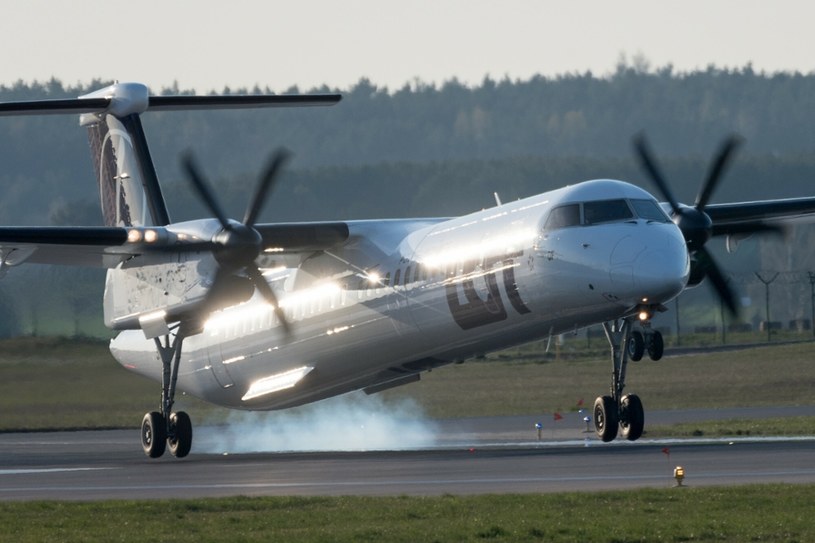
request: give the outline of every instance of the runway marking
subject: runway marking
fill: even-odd
[[[646,474],[639,475],[552,476],[548,477],[449,479],[417,480],[346,481],[324,482],[252,483],[175,484],[141,485],[62,486],[1,488],[0,493],[9,493],[26,492],[33,493],[63,491],[82,492],[135,491],[152,490],[156,491],[189,490],[222,490],[320,488],[349,488],[361,486],[380,487],[384,486],[451,485],[525,483],[534,484],[597,481],[651,481],[655,480],[668,481],[672,478],[662,474]],[[794,476],[815,475],[815,468],[801,470],[771,470],[765,471],[696,473],[689,482],[721,478],[789,477]],[[94,468],[78,468],[78,470]]]
[[[117,468],[106,468],[84,467],[82,468],[50,468],[6,469],[0,469],[0,476],[5,475],[36,474],[46,473],[67,472],[97,471],[115,469]]]

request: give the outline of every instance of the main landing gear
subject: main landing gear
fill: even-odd
[[[622,319],[602,324],[611,348],[612,362],[612,375],[611,394],[599,397],[594,402],[594,418],[596,434],[603,442],[610,442],[616,438],[619,430],[623,438],[633,441],[641,437],[644,427],[644,410],[640,398],[634,394],[623,394],[628,360],[639,361],[647,350],[651,359],[658,360],[662,357],[664,345],[662,336],[659,331],[653,331],[646,325],[643,332],[632,330],[632,319]]]
[[[190,452],[192,441],[192,426],[190,418],[184,411],[173,412],[174,398],[184,335],[182,327],[178,327],[174,338],[169,334],[165,336],[163,345],[160,338],[154,338],[163,365],[161,411],[154,411],[146,414],[143,419],[141,427],[141,440],[143,449],[146,455],[151,458],[157,458],[162,456],[168,447],[172,455],[178,458],[183,458]]]

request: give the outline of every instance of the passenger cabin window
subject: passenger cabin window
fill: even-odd
[[[631,203],[638,217],[648,221],[662,222],[663,223],[670,222],[669,218],[662,209],[655,201],[646,199],[632,199]]]
[[[580,225],[580,211],[579,204],[570,204],[555,208],[551,211],[544,228],[547,231],[568,227]]]
[[[394,279],[393,283],[394,287],[398,286],[400,282],[401,270],[402,269],[397,269],[394,275]]]
[[[588,225],[629,220],[635,218],[625,199],[617,200],[590,201],[583,204],[584,212],[584,223]]]

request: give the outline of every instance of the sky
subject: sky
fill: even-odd
[[[302,91],[322,85],[345,90],[364,77],[393,91],[411,82],[440,83],[455,77],[466,84],[477,85],[486,77],[518,79],[590,71],[599,76],[612,73],[621,58],[645,57],[654,68],[671,63],[676,71],[689,71],[712,64],[733,69],[751,63],[756,70],[814,72],[815,68],[815,3],[804,0],[630,0],[606,1],[490,0],[311,0],[307,1],[247,0],[106,0],[102,2],[72,2],[57,0],[0,0],[0,59],[0,84],[57,78],[67,84],[85,83],[95,78],[143,82],[155,90],[176,83],[182,88],[203,91],[259,86],[281,92],[296,84]]]

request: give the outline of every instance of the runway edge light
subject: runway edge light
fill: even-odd
[[[683,482],[685,475],[685,469],[681,466],[676,466],[674,470],[674,478],[676,481],[676,486],[679,487],[683,486]]]

